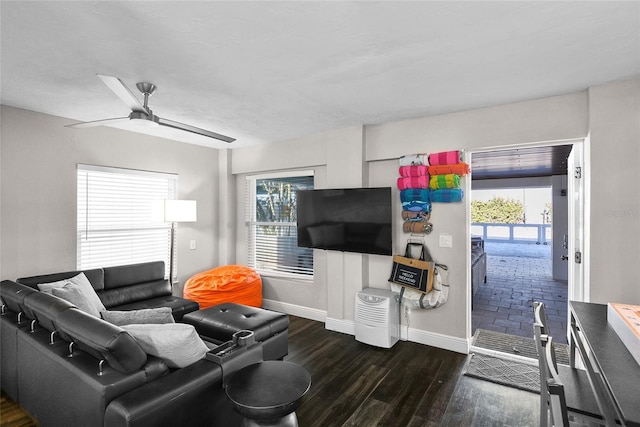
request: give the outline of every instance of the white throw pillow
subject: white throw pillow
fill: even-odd
[[[180,368],[188,366],[203,358],[209,349],[198,335],[193,325],[181,323],[175,323],[171,324],[135,324],[120,326],[125,330],[129,332],[137,341],[147,354],[160,358],[171,368]]]
[[[107,310],[101,312],[102,318],[106,321],[119,326],[133,324],[160,324],[175,323],[171,308],[167,307],[160,307],[158,308],[144,309],[125,311]]]
[[[99,312],[106,310],[106,308],[98,296],[95,290],[88,279],[85,274],[81,272],[81,273],[76,276],[67,280],[71,283],[78,285],[85,293],[87,297]]]
[[[52,290],[53,288],[57,288],[65,286],[68,282],[68,281],[69,280],[65,279],[64,280],[56,281],[55,282],[43,283],[37,284],[38,289],[42,292],[50,294],[52,294]]]
[[[38,284],[37,286],[40,291],[51,294],[53,289],[63,287],[69,283],[77,285],[81,291],[85,294],[86,299],[95,309],[98,313],[98,318],[100,312],[105,311],[106,309],[102,302],[95,291],[95,290],[86,276],[83,272],[69,279],[54,282]]]
[[[78,284],[68,283],[61,287],[54,287],[51,291],[54,296],[61,298],[75,305],[79,309],[100,319],[100,313],[86,296],[86,293]]]

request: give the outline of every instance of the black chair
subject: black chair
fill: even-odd
[[[585,371],[557,364],[552,339],[547,333],[547,321],[543,303],[534,301],[534,322],[533,326],[538,356],[540,376],[540,427],[577,425],[593,427],[605,426]]]

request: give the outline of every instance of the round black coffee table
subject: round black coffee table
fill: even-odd
[[[284,361],[263,361],[263,362],[247,366],[234,374],[229,380],[226,387],[226,393],[235,408],[245,418],[243,426],[280,426],[294,427],[298,426],[295,411],[299,405],[300,400],[310,388],[311,380],[310,374],[303,368],[295,363]]]

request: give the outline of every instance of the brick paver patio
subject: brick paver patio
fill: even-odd
[[[555,342],[566,343],[568,296],[567,282],[556,281],[552,278],[551,247],[547,245],[500,243],[485,242],[485,250],[487,254],[487,283],[480,286],[475,296],[472,314],[472,329],[475,334],[477,328],[533,338],[533,301],[541,301],[545,304],[549,332]]]

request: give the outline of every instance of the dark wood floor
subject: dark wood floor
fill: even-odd
[[[18,405],[10,399],[8,395],[3,390],[0,396],[0,426],[5,427],[36,427],[40,424],[35,420]]]
[[[297,412],[300,427],[352,426],[538,426],[538,421],[539,395],[467,377],[462,374],[468,356],[411,342],[398,342],[389,350],[358,343],[353,336],[325,330],[323,323],[291,316],[289,354],[285,359],[299,364],[307,369],[312,377],[312,386]]]
[[[468,356],[411,342],[398,342],[389,350],[360,343],[352,336],[326,330],[323,323],[291,316],[289,354],[285,359],[299,364],[308,370],[312,377],[312,386],[297,412],[300,427],[357,426],[369,427],[378,426],[398,427],[403,426],[538,426],[539,395],[467,377],[462,374]],[[32,426],[37,425],[3,393],[0,417],[0,426]]]

